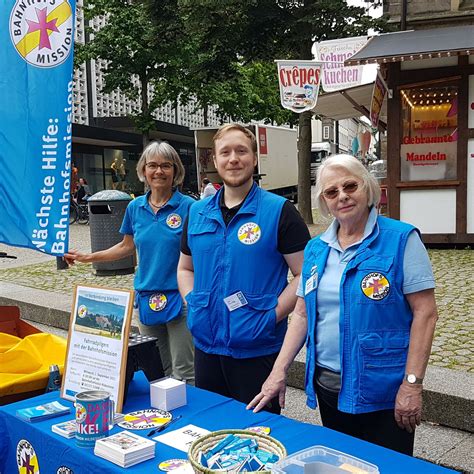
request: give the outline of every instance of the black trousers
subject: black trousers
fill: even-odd
[[[240,359],[212,354],[208,354],[195,347],[195,383],[196,387],[211,391],[247,404],[260,392],[262,385],[270,373],[277,357],[278,353],[260,357]],[[278,400],[278,396],[267,405],[266,410],[273,413],[280,414],[281,409]]]
[[[325,427],[344,433],[369,442],[412,456],[414,445],[414,433],[409,433],[405,430],[399,428],[394,417],[394,410],[383,410],[362,414],[350,414],[342,412],[337,409],[338,392],[327,390],[315,383],[316,391],[322,422]]]

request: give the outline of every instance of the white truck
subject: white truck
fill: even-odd
[[[257,164],[254,174],[255,180],[264,189],[283,196],[295,202],[297,201],[298,168],[297,157],[297,129],[256,124],[246,125],[257,137]],[[195,135],[197,182],[200,190],[202,179],[207,178],[214,183],[221,183],[222,181],[215,168],[212,156],[212,138],[219,128],[213,127],[194,129]]]
[[[316,180],[316,176],[317,170],[321,164],[324,159],[329,156],[333,153],[332,147],[330,142],[327,141],[323,142],[313,142],[311,148],[311,184],[315,186]]]

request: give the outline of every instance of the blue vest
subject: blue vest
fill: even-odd
[[[343,273],[340,284],[340,318],[341,388],[338,403],[339,411],[355,414],[393,408],[397,392],[404,376],[412,318],[412,312],[402,290],[403,280],[403,258],[408,235],[414,229],[411,225],[379,216],[377,222],[379,233],[374,232],[362,242]],[[306,383],[307,405],[312,408],[317,407],[313,383],[316,362],[315,341],[317,306],[317,288],[304,295],[308,319]],[[311,276],[317,274],[319,279],[323,273],[330,249],[327,244],[316,237],[306,246],[302,273],[303,289]]]
[[[194,339],[195,346],[206,353],[230,356],[236,358],[249,358],[275,353],[280,350],[286,331],[287,324],[286,319],[277,324],[275,311],[279,296],[287,284],[288,265],[278,249],[278,226],[285,199],[265,191],[254,184],[241,208],[226,228],[219,205],[222,189],[214,197],[197,202],[190,208],[188,228],[188,244],[192,254],[194,273],[194,290],[186,297],[188,304],[188,324]],[[223,299],[241,291],[248,303],[230,312]]]

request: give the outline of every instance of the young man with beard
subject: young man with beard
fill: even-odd
[[[193,335],[195,346],[195,368],[196,386],[248,403],[260,390],[261,385],[269,374],[280,349],[286,332],[288,314],[295,308],[297,287],[303,259],[303,250],[310,237],[307,227],[293,205],[285,199],[260,188],[252,181],[257,159],[257,145],[255,136],[245,127],[235,124],[228,124],[221,127],[214,137],[214,164],[225,185],[210,199],[193,204],[183,230],[178,275],[179,290],[188,303],[188,325]],[[277,398],[271,401],[267,409],[275,413],[281,412]],[[288,267],[295,278],[288,284]]]

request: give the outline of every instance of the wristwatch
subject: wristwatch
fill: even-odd
[[[423,382],[423,378],[418,378],[415,374],[411,373],[405,375],[405,379],[409,384],[413,385],[422,384]]]

